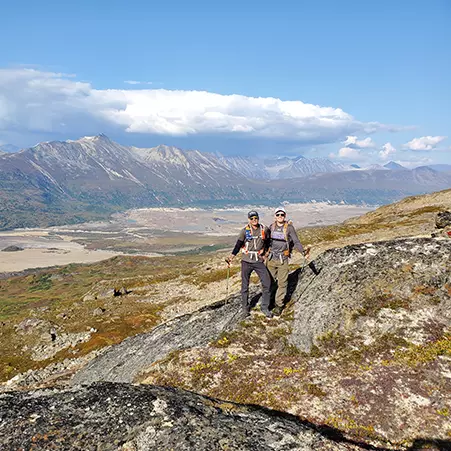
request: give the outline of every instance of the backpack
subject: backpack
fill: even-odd
[[[285,256],[290,257],[292,252],[293,246],[293,244],[291,240],[289,240],[288,233],[288,225],[291,224],[291,221],[285,221],[283,227],[283,229],[284,239],[282,240],[278,238],[273,238],[274,231],[276,227],[276,223],[272,223],[270,227],[271,235],[271,240],[281,241],[285,241],[287,244],[287,248],[283,253]]]
[[[260,255],[265,251],[264,247],[258,251],[249,251],[249,243],[253,241],[253,240],[258,237],[253,236],[251,227],[248,223],[245,228],[245,243],[242,247],[242,253],[247,254],[255,255],[255,259],[258,260],[258,255]],[[260,224],[261,238],[263,242],[265,241],[266,237],[265,230],[265,226],[262,224]]]
[[[245,228],[245,241],[252,241],[254,238],[252,234],[251,226],[248,223]],[[258,224],[260,225],[261,233],[261,238],[264,242],[265,240],[265,228],[263,224]]]

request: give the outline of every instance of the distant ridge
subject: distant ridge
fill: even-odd
[[[378,165],[366,169],[352,170],[324,159],[309,159],[301,156],[262,160],[257,161],[249,157],[227,157],[217,154],[162,145],[147,149],[123,146],[102,135],[88,136],[76,140],[45,142],[17,152],[0,155],[0,228],[43,226],[104,218],[114,211],[152,206],[219,205],[234,203],[265,203],[325,201],[361,204],[386,204],[410,195],[426,193],[451,187],[451,174],[436,171],[428,167],[395,171]]]
[[[432,165],[428,165],[427,167],[439,172],[451,172],[451,165],[449,164],[434,164]]]

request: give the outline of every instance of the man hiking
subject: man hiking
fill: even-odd
[[[274,315],[279,316],[282,312],[287,289],[289,269],[289,260],[293,247],[303,254],[307,258],[309,254],[309,247],[305,252],[303,247],[292,224],[286,221],[286,210],[282,207],[275,209],[275,221],[270,227],[271,238],[268,258],[266,263],[273,282],[272,289],[272,293],[275,294],[275,302],[276,306],[273,310]]]
[[[242,313],[244,318],[250,315],[250,306],[248,301],[249,287],[249,281],[251,273],[255,271],[259,277],[262,287],[261,311],[267,318],[271,318],[272,314],[269,310],[271,279],[265,264],[265,260],[269,245],[269,239],[270,231],[267,227],[259,223],[259,216],[257,212],[253,210],[248,213],[248,225],[241,230],[234,248],[231,254],[226,260],[229,265],[241,249],[242,255],[241,269],[242,283],[241,293],[242,301]]]

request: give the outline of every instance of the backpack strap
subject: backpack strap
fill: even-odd
[[[290,243],[288,235],[288,228],[289,222],[285,220],[283,227],[283,232],[285,241],[287,244],[287,248],[283,253],[285,256],[290,257],[291,255]],[[273,233],[276,227],[276,222],[275,222],[270,225],[271,234]]]
[[[251,227],[248,223],[245,228],[245,243],[242,247],[242,253],[247,254],[251,254],[255,256],[255,260],[257,261],[258,260],[258,256],[262,254],[264,251],[264,247],[262,247],[262,249],[258,251],[249,251],[249,243],[253,240],[257,238],[258,237],[253,236]],[[264,243],[265,240],[265,226],[261,223],[260,226],[261,238]]]

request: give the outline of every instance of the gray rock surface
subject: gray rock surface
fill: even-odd
[[[2,252],[15,252],[24,250],[24,249],[20,247],[15,245],[12,245],[7,247],[3,249],[2,248]]]
[[[442,229],[440,228],[451,227],[451,211],[445,211],[437,214],[435,222],[437,228]]]
[[[240,322],[240,306],[241,301],[239,296],[232,296],[227,303],[223,300],[211,305],[207,306],[192,314],[183,315],[158,326],[150,332],[130,337],[117,345],[113,346],[83,369],[76,374],[73,379],[74,384],[84,384],[99,381],[124,382],[133,382],[135,376],[154,362],[164,357],[172,351],[206,345],[211,341],[217,338],[221,332],[232,329]]]
[[[287,414],[256,407],[223,402],[177,389],[151,386],[134,386],[129,384],[98,383],[88,386],[80,386],[67,390],[42,390],[27,392],[13,392],[0,395],[0,450],[30,449],[111,450],[143,451],[152,450],[256,450],[292,450],[307,451],[383,449],[346,440],[336,430],[317,427]]]
[[[430,322],[442,328],[451,327],[451,240],[427,238],[411,238],[347,246],[340,249],[330,249],[320,256],[316,263],[321,272],[316,276],[310,271],[305,271],[300,275],[298,284],[292,298],[296,299],[293,330],[290,340],[303,351],[309,352],[322,336],[332,332],[349,333],[363,323],[358,319],[366,315],[374,316],[381,309],[399,309],[407,311],[417,311],[428,308],[427,315]],[[406,323],[406,327],[412,324]]]
[[[361,443],[347,439],[336,429],[317,426],[288,414],[257,407],[225,402],[172,388],[109,383],[98,383],[88,386],[81,386],[63,390],[43,390],[7,393],[0,396],[0,450],[30,449],[147,451],[154,450],[190,450],[195,449],[201,451],[234,450],[352,451],[365,450],[382,451],[406,449],[394,446],[387,448]],[[419,439],[408,450],[449,451],[451,442],[445,440]]]

